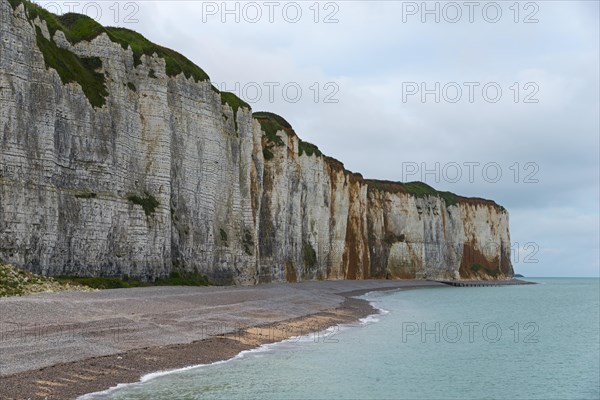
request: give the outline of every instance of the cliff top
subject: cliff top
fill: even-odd
[[[447,206],[451,205],[455,205],[459,203],[468,204],[482,204],[492,206],[503,212],[506,211],[504,207],[492,200],[475,197],[464,197],[448,191],[439,191],[423,182],[415,181],[406,183],[380,180],[374,180],[370,179],[365,181],[369,187],[369,190],[375,190],[390,193],[407,193],[419,198],[430,196],[436,196],[444,200]]]
[[[33,22],[37,17],[46,23],[51,37],[49,41],[36,26],[38,47],[42,53],[47,67],[55,69],[64,83],[73,82],[79,83],[93,107],[103,107],[108,93],[105,84],[105,75],[97,71],[102,67],[102,61],[96,57],[86,58],[80,57],[68,50],[57,46],[53,39],[56,31],[62,31],[67,41],[73,45],[83,41],[90,41],[105,33],[112,42],[120,44],[123,49],[132,49],[134,66],[142,64],[142,56],[155,56],[164,59],[167,77],[175,77],[182,74],[188,79],[193,78],[197,83],[211,80],[207,73],[183,55],[175,51],[153,43],[137,32],[125,28],[115,27],[105,27],[86,15],[71,13],[58,16],[27,0],[7,0],[15,11],[22,4],[28,19]],[[298,139],[298,155],[323,157],[330,167],[350,175],[355,179],[364,181],[370,191],[377,191],[391,193],[407,193],[416,197],[436,196],[444,200],[448,206],[459,203],[491,205],[503,211],[503,207],[490,200],[462,197],[450,192],[439,191],[422,182],[411,182],[407,183],[373,180],[364,180],[362,175],[346,170],[343,163],[331,157],[325,156],[316,145],[302,140],[297,136],[290,123],[280,116],[269,112],[256,112],[252,115],[262,126],[267,144],[263,152],[266,162],[273,158],[272,147],[285,145],[277,133],[282,131]],[[220,91],[211,85],[213,91],[220,94],[222,104],[230,104],[235,114],[241,107],[251,110],[251,106],[233,93]],[[151,69],[150,77],[155,73]]]
[[[33,3],[28,0],[8,0],[14,10],[23,3],[29,19],[34,20],[38,17],[47,24],[51,37],[58,31],[62,31],[69,42],[74,45],[82,41],[90,41],[104,33],[114,42],[119,44],[125,49],[131,47],[133,53],[135,66],[140,65],[142,55],[151,56],[155,54],[159,57],[164,59],[166,64],[166,71],[168,76],[176,76],[182,73],[188,78],[193,77],[197,82],[209,80],[209,76],[199,67],[180,53],[153,43],[137,32],[125,28],[115,27],[104,27],[93,19],[85,15],[73,13],[68,13],[61,16],[56,15]]]
[[[140,65],[142,56],[151,56],[155,55],[165,60],[167,76],[174,77],[183,73],[187,79],[193,78],[197,82],[210,81],[208,74],[186,57],[175,51],[153,43],[137,32],[125,28],[115,27],[105,27],[86,15],[71,13],[58,16],[27,0],[8,0],[14,10],[21,4],[24,8],[28,18],[32,21],[38,18],[46,23],[51,37],[58,31],[63,32],[67,41],[73,45],[83,41],[90,41],[105,33],[112,42],[120,44],[123,49],[131,48],[135,66]],[[69,51],[58,47],[53,40],[47,40],[38,29],[37,43],[44,56],[47,67],[51,67],[57,71],[64,83],[71,82],[79,83],[93,106],[102,107],[108,94],[104,85],[104,76],[96,72],[102,65],[100,60],[96,58],[81,58]],[[227,103],[236,111],[241,106],[251,109],[249,105],[232,93],[223,92],[221,97],[223,103]],[[221,93],[218,89],[212,86],[214,92]]]
[[[368,179],[364,179],[362,175],[358,173],[354,173],[346,169],[341,161],[323,154],[316,145],[303,141],[298,137],[298,156],[302,155],[324,157],[326,163],[333,169],[352,175],[355,179],[362,180],[368,187],[368,191],[377,191],[389,193],[406,193],[418,198],[422,198],[428,196],[435,196],[441,198],[448,206],[460,203],[469,204],[482,204],[495,207],[502,211],[506,211],[503,207],[491,200],[476,198],[463,197],[451,192],[437,190],[425,183],[417,181],[404,183],[391,181]],[[264,132],[268,144],[265,150],[265,158],[267,161],[272,159],[273,155],[270,149],[274,146],[283,146],[285,142],[278,136],[278,132],[282,131],[291,136],[297,136],[290,123],[282,117],[276,114],[269,112],[254,112],[253,117],[259,121]]]

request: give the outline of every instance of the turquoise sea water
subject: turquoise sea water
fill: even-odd
[[[338,328],[245,353],[233,360],[164,375],[88,398],[100,399],[450,399],[599,399],[600,355],[599,317],[600,279],[534,279],[540,285],[469,288],[442,288],[370,293],[365,297],[385,312],[356,326]]]

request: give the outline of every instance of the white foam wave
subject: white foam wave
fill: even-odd
[[[138,382],[130,383],[121,383],[106,390],[87,394],[79,397],[78,400],[89,400],[94,399],[100,396],[104,396],[114,391],[128,387],[136,386],[145,383],[154,379],[168,375],[182,373],[191,370],[205,367],[214,366],[245,358],[249,356],[255,356],[261,353],[271,352],[280,347],[288,347],[292,344],[314,342],[316,337],[320,338],[339,332],[346,327],[341,325],[332,326],[322,331],[300,336],[293,336],[278,342],[264,344],[252,349],[242,351],[235,356],[228,359],[206,364],[199,364],[176,369],[153,372],[142,376]]]
[[[293,336],[278,342],[264,344],[252,349],[242,351],[235,356],[228,359],[206,364],[198,364],[176,369],[153,372],[142,376],[138,382],[130,383],[121,383],[106,390],[87,394],[79,397],[78,400],[91,400],[100,396],[104,396],[121,389],[139,385],[160,377],[168,375],[182,373],[190,370],[218,365],[245,358],[251,355],[270,352],[280,347],[286,347],[292,344],[314,342],[316,337],[322,338],[356,327],[356,324],[340,324],[331,326],[322,331],[300,336]],[[389,311],[377,306],[377,302],[367,299],[369,294],[379,292],[369,292],[359,298],[369,301],[370,305],[377,310],[377,314],[373,314],[359,320],[361,326],[375,323],[380,321],[380,316],[389,314]]]

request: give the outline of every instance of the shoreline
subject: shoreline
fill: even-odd
[[[412,280],[402,281],[368,280],[362,281],[321,281],[290,284],[272,284],[249,287],[164,287],[108,290],[97,292],[67,292],[0,299],[0,355],[0,399],[68,399],[109,389],[119,384],[139,382],[141,377],[150,373],[227,360],[246,350],[254,349],[264,344],[279,342],[290,337],[317,333],[336,325],[353,323],[377,312],[366,300],[352,298],[371,291],[416,288],[448,287],[440,283]]]
[[[122,311],[133,311],[131,319],[139,318],[137,330],[127,326],[122,330],[93,331],[79,346],[84,350],[77,351],[77,340],[63,343],[38,341],[29,343],[21,337],[10,337],[0,329],[0,352],[15,352],[14,357],[0,367],[0,399],[67,399],[108,390],[120,384],[136,384],[146,375],[214,363],[231,359],[243,352],[293,337],[322,334],[328,328],[345,324],[358,324],[360,319],[380,313],[367,300],[355,298],[369,292],[424,288],[452,288],[438,281],[332,281],[266,285],[248,288],[189,288],[129,289],[80,294],[46,295],[0,301],[0,313],[20,303],[38,306],[50,300],[60,300],[49,306],[68,308],[73,297],[85,304],[99,302],[105,307],[107,303]],[[164,313],[143,314],[154,305],[169,303],[167,315],[175,312],[179,318],[166,319]],[[40,359],[46,354],[54,355],[57,351],[68,358],[68,362],[55,362],[50,359],[40,367]],[[202,321],[203,325],[182,323],[181,318]],[[50,329],[47,337],[60,336],[62,332]],[[115,319],[109,309],[104,309],[107,321]],[[23,330],[20,335],[39,336],[37,332]],[[30,365],[20,365],[28,356],[34,360]],[[112,341],[112,346],[108,351],[99,345]],[[137,306],[136,300],[144,305],[142,314]],[[100,354],[88,356],[84,353],[92,350]],[[202,306],[193,307],[188,304],[180,304],[184,301]],[[183,339],[179,336],[183,330],[189,335]],[[157,331],[154,325],[162,325]],[[248,315],[256,317],[253,321]]]
[[[236,341],[244,346],[249,346],[231,357],[200,364],[187,365],[176,368],[167,369],[150,372],[141,376],[134,382],[121,383],[101,391],[87,393],[78,398],[82,400],[91,399],[93,395],[105,394],[126,386],[140,384],[162,376],[197,368],[206,367],[214,364],[232,361],[247,353],[260,350],[262,346],[275,345],[288,341],[295,344],[294,338],[302,338],[316,341],[332,339],[335,335],[335,327],[345,326],[360,327],[368,317],[383,314],[366,300],[354,298],[348,298],[341,306],[333,310],[285,321],[271,326],[258,326],[228,335],[223,336],[223,338]],[[395,291],[400,289],[388,289],[388,291]],[[334,328],[333,333],[330,328]]]
[[[6,376],[0,378],[0,396],[4,399],[75,399],[83,396],[114,389],[118,385],[140,383],[144,377],[157,373],[170,373],[185,368],[199,366],[232,359],[245,351],[256,349],[263,345],[277,343],[293,337],[311,335],[323,335],[324,331],[331,327],[343,324],[357,324],[360,319],[380,313],[366,300],[347,297],[339,307],[312,314],[275,323],[250,327],[236,332],[213,337],[191,343],[131,350],[117,355],[88,358],[78,361],[55,365],[34,371],[28,371]],[[72,377],[81,378],[76,381]]]

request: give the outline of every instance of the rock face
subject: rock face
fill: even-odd
[[[241,101],[214,89],[210,82],[173,69],[173,62],[157,53],[138,54],[106,32],[78,41],[47,23],[48,17],[18,0],[0,0],[0,259],[43,275],[129,276],[154,280],[174,272],[197,272],[220,284],[254,284],[263,282],[323,279],[411,278],[434,279],[500,279],[512,276],[507,212],[492,201],[460,197],[435,191],[422,183],[404,184],[366,180],[344,169],[342,163],[322,155],[317,148],[299,139],[285,120],[271,114],[253,114]],[[76,57],[85,69],[56,70],[51,51]],[[85,77],[68,79],[68,70]],[[101,82],[100,91],[88,82]]]

